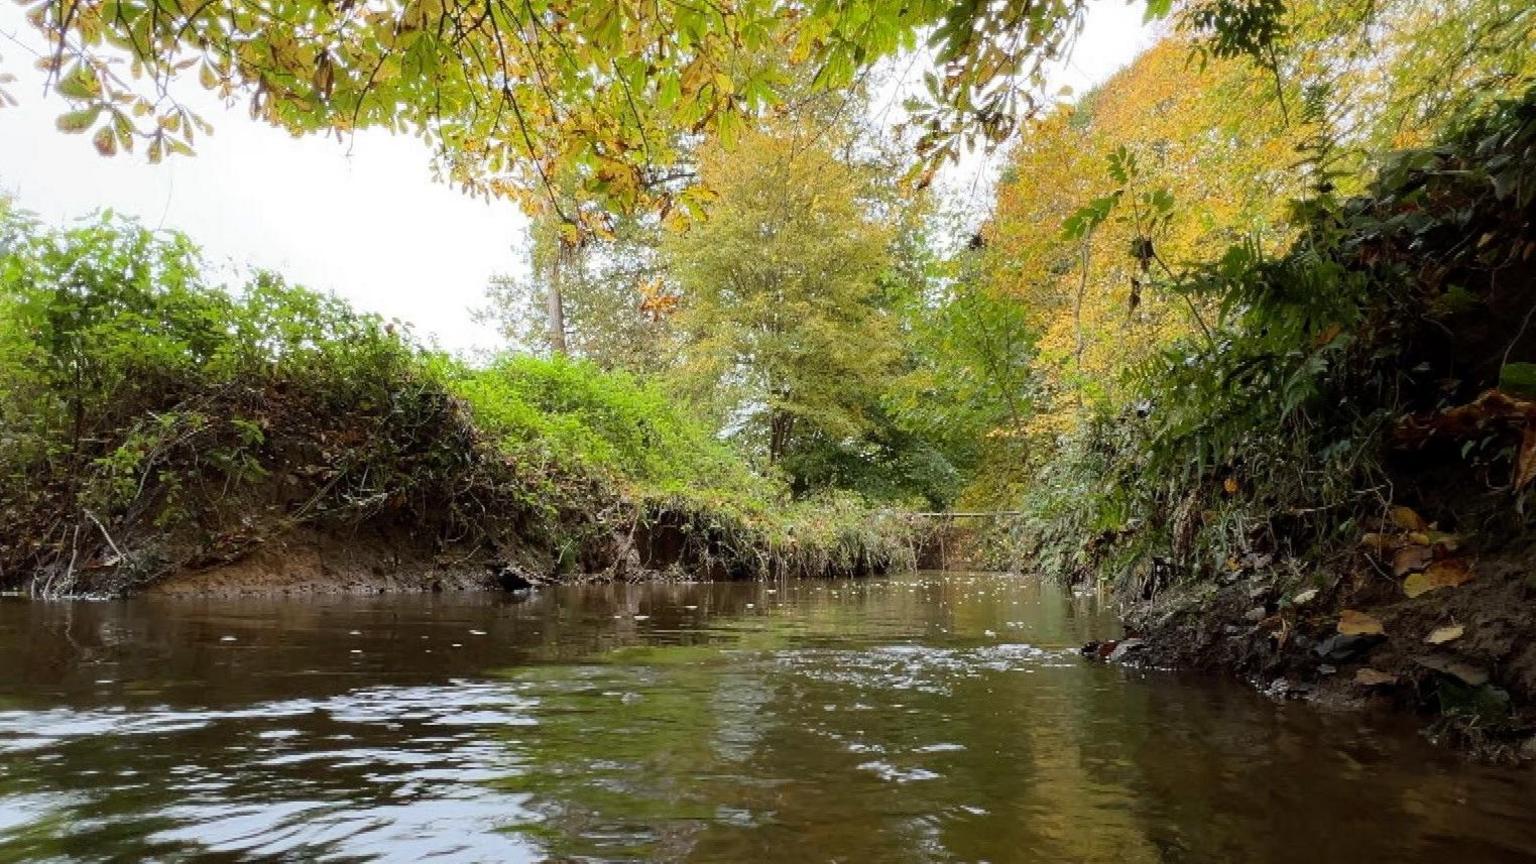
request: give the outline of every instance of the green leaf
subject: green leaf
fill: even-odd
[[[1536,363],[1517,362],[1505,364],[1500,371],[1499,382],[1499,389],[1516,396],[1536,397]]]
[[[57,128],[61,131],[72,134],[82,133],[93,126],[104,108],[98,105],[87,108],[69,112],[59,116],[56,121]]]

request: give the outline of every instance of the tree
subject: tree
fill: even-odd
[[[48,40],[52,53],[42,62],[72,109],[58,119],[64,132],[86,133],[104,156],[144,143],[150,160],[187,152],[207,125],[173,98],[171,81],[188,76],[228,99],[247,98],[254,116],[300,134],[382,127],[421,135],[436,148],[441,175],[476,192],[514,197],[531,211],[552,210],[575,231],[592,231],[603,214],[688,208],[689,150],[703,132],[729,142],[746,120],[757,120],[783,97],[791,69],[811,69],[818,88],[844,88],[885,57],[916,49],[924,34],[937,64],[913,117],[924,133],[918,151],[934,160],[958,155],[962,143],[1003,141],[1037,105],[1035,95],[1051,63],[1066,54],[1081,24],[1087,0],[1003,0],[993,3],[934,0],[854,0],[806,5],[795,0],[739,0],[729,4],[636,0],[386,0],[365,3],[307,0],[262,4],[225,0],[33,0],[27,18]],[[1263,34],[1277,0],[1203,0],[1195,6],[1247,13],[1206,17],[1222,29]],[[576,212],[562,207],[556,185],[568,174],[595,208]],[[1167,15],[1170,0],[1154,0],[1149,16]]]
[[[529,252],[530,276],[496,276],[488,288],[490,304],[483,314],[515,343],[536,350],[582,358],[608,371],[655,372],[667,363],[666,338],[678,298],[667,286],[656,249],[660,231],[653,220],[619,219],[611,235],[561,247],[553,219],[535,220]],[[560,324],[555,324],[550,308],[558,306]],[[559,344],[553,338],[555,332],[564,336]]]
[[[1447,127],[1492,109],[1500,99],[1517,97],[1536,82],[1536,5],[1518,0],[1293,0],[1285,16],[1286,35],[1281,46],[1281,72],[1320,101],[1333,136],[1357,151],[1350,167],[1359,173],[1362,187],[1370,172],[1367,167],[1387,151],[1427,145],[1439,138]]]
[[[1248,236],[1273,249],[1288,240],[1285,217],[1289,199],[1304,188],[1307,177],[1295,169],[1296,149],[1311,131],[1295,117],[1288,120],[1273,93],[1273,79],[1244,61],[1213,59],[1203,70],[1188,63],[1192,43],[1176,36],[1159,43],[1097,90],[1036,123],[1023,138],[999,187],[996,212],[985,229],[989,291],[1023,304],[1038,335],[1036,359],[1040,401],[1029,425],[1044,442],[1072,429],[1085,415],[1123,410],[1134,396],[1125,374],[1177,337],[1200,331],[1202,313],[1181,296],[1157,292],[1134,252],[1140,248],[1169,266],[1220,254],[1231,244]],[[1063,226],[1089,202],[1121,201],[1094,229],[1068,238]],[[1154,200],[1173,209],[1153,212],[1146,205]]]
[[[983,266],[989,261],[984,248],[966,248],[933,257],[933,269],[922,290],[903,305],[904,353],[901,373],[891,384],[882,400],[905,434],[938,452],[955,476],[942,496],[929,496],[935,506],[945,506],[961,496],[974,498],[984,505],[1003,499],[991,481],[1010,478],[1014,466],[1023,461],[1021,434],[1034,411],[1038,376],[1036,367],[1036,332],[1030,311],[1013,296],[996,290]]]
[[[879,206],[875,171],[834,150],[826,127],[787,122],[745,135],[733,154],[718,146],[707,149],[700,162],[703,180],[716,196],[702,221],[663,242],[663,255],[682,293],[683,307],[679,317],[683,376],[698,397],[712,399],[723,422],[778,464],[808,437],[855,438],[868,428],[866,409],[895,359],[892,318],[876,305],[894,228],[889,215]]]

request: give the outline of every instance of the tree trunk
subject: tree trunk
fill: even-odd
[[[551,263],[546,293],[546,307],[548,322],[550,347],[553,355],[562,356],[567,353],[566,335],[562,291],[562,279],[570,248],[565,239],[560,239]]]
[[[787,451],[795,419],[793,415],[786,412],[774,410],[770,419],[770,433],[769,460],[770,464],[777,464]]]

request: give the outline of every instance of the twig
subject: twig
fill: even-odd
[[[121,561],[126,557],[117,545],[103,524],[92,512],[87,509],[82,509],[82,511],[101,532],[118,560],[113,562],[114,563]]]

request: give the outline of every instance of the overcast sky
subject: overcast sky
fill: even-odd
[[[59,134],[53,124],[63,102],[42,92],[42,74],[31,67],[38,41],[23,21],[23,7],[0,2],[0,67],[20,80],[7,87],[22,105],[0,110],[0,189],[49,221],[62,222],[105,208],[136,216],[149,226],[181,229],[201,244],[211,260],[229,266],[252,265],[278,270],[293,281],[341,295],[360,307],[411,323],[419,334],[458,352],[496,348],[500,342],[494,331],[473,321],[470,309],[483,303],[483,291],[491,275],[521,271],[526,222],[511,202],[475,200],[430,179],[428,148],[417,139],[366,130],[344,142],[318,137],[299,139],[249,119],[242,105],[228,108],[200,91],[185,98],[216,128],[214,136],[199,138],[196,156],[149,165],[141,155],[97,156],[88,136]],[[1080,92],[1127,64],[1152,38],[1141,24],[1141,5],[1102,0],[1092,6],[1086,32],[1052,88],[1067,84]],[[986,184],[974,182],[975,173],[993,171],[997,165],[969,159],[946,180],[968,196],[984,197]]]

